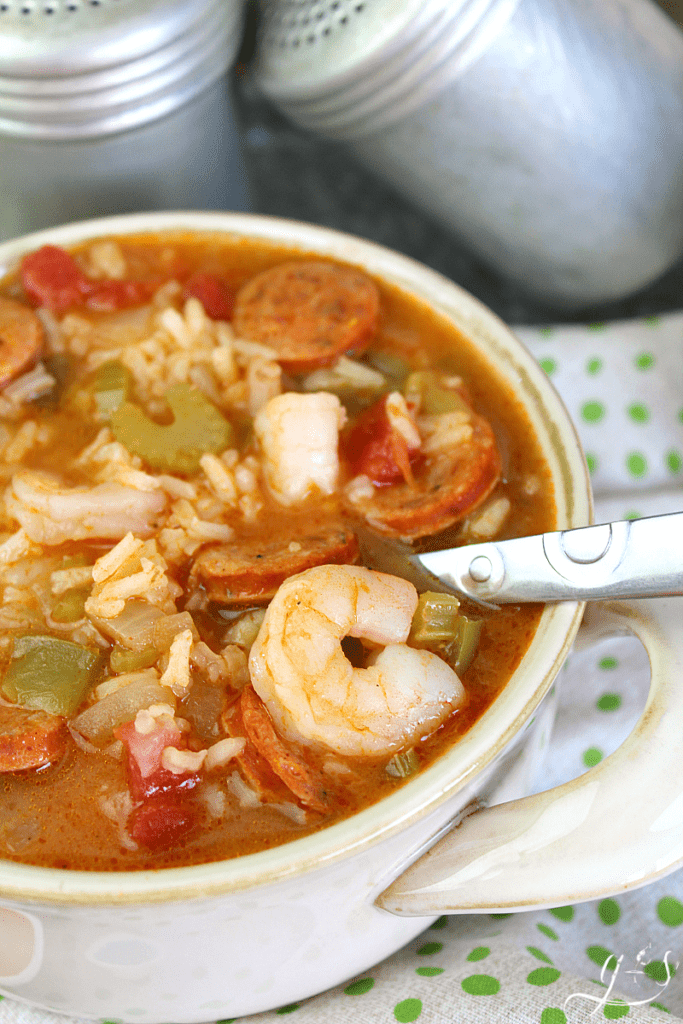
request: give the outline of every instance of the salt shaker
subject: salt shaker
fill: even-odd
[[[0,239],[59,223],[107,214],[156,209],[249,209],[249,194],[227,73],[242,39],[243,0],[0,0]]]
[[[359,159],[453,231],[495,269],[541,299],[569,309],[622,298],[656,279],[683,254],[683,32],[650,0],[265,0],[255,76],[260,89],[295,123],[329,138],[345,141]]]

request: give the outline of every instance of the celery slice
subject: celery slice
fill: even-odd
[[[476,653],[483,626],[483,620],[471,619],[459,612],[460,601],[454,595],[430,592],[425,592],[420,596],[409,634],[408,643],[417,648],[427,649],[443,657],[458,674],[463,673],[470,665]]]
[[[423,646],[449,640],[453,637],[459,615],[460,601],[454,595],[428,591],[420,595],[412,623],[408,642],[415,646]]]
[[[71,623],[79,620],[84,617],[85,613],[84,606],[90,592],[89,588],[71,588],[62,594],[53,606],[51,614],[55,622],[66,623]]]
[[[451,412],[462,411],[470,414],[471,410],[460,394],[455,390],[445,387],[440,383],[441,375],[434,371],[428,370],[411,372],[404,385],[404,394],[419,394],[421,398],[420,411],[426,415],[438,415]]]
[[[116,644],[110,653],[110,666],[115,675],[132,672],[152,667],[161,656],[161,652],[154,646],[150,645],[140,650],[132,651]]]
[[[372,350],[365,355],[366,361],[394,383],[399,384],[404,381],[410,372],[409,364],[399,356],[389,352],[379,350]]]
[[[108,417],[124,402],[128,399],[131,388],[131,375],[129,370],[119,362],[109,361],[101,366],[97,372],[94,395],[100,413]]]
[[[2,685],[2,693],[5,698],[26,708],[39,709],[51,714],[68,717],[74,713],[82,702],[95,679],[102,663],[101,655],[97,652],[50,635],[28,634],[15,638],[12,657]]]
[[[150,420],[140,408],[128,401],[123,401],[111,414],[111,428],[117,440],[133,454],[139,456],[154,470],[189,474],[198,471],[201,457],[207,453],[219,453],[234,443],[234,432],[231,425],[214,405],[199,391],[182,382],[169,388],[165,396],[174,418],[172,424],[162,425]]]
[[[463,615],[459,620],[457,632],[450,643],[445,648],[446,659],[458,675],[464,673],[474,658],[479,644],[484,620],[470,619]]]

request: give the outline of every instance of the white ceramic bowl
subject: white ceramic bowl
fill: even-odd
[[[670,678],[680,666],[681,643],[669,601],[606,612],[630,623],[650,647],[657,677],[646,716],[625,747],[581,779],[549,793],[466,814],[501,797],[523,796],[524,764],[539,746],[532,718],[549,690],[578,629],[583,608],[575,603],[547,607],[530,648],[502,694],[463,739],[433,765],[401,789],[353,818],[286,845],[226,862],[154,872],[87,873],[0,863],[0,988],[11,997],[77,1016],[148,1022],[187,1022],[239,1016],[283,1005],[331,987],[368,968],[410,940],[439,913],[555,905],[639,885],[680,862],[683,812],[671,802],[679,794],[671,764],[683,733],[683,707]],[[547,458],[555,486],[559,528],[587,525],[591,512],[589,481],[576,433],[559,398],[533,359],[505,326],[480,303],[440,275],[392,251],[337,232],[278,219],[232,214],[159,213],[91,221],[36,234],[0,246],[0,269],[9,269],[24,253],[48,242],[66,246],[96,236],[178,228],[220,232],[284,243],[357,264],[431,303],[475,342],[525,406]],[[625,791],[632,794],[627,823],[618,823]]]

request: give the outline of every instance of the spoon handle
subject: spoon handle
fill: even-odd
[[[445,583],[473,599],[497,604],[539,601],[593,600],[683,595],[683,511],[629,521],[622,521],[508,540],[470,545],[411,556],[412,560]]]

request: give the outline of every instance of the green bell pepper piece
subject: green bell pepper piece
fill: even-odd
[[[82,702],[98,673],[103,660],[99,653],[72,642],[48,635],[27,634],[15,638],[13,651],[9,666],[1,687],[3,696],[8,700],[30,709],[39,709],[51,714],[68,717],[74,713]]]

